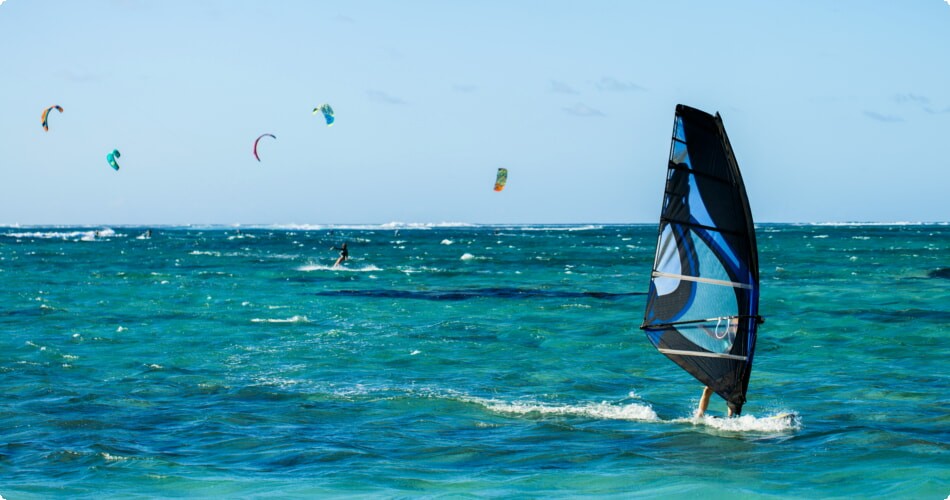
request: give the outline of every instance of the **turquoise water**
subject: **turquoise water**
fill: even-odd
[[[639,330],[656,240],[656,226],[560,226],[448,227],[154,228],[151,239],[138,238],[146,228],[0,228],[0,495],[6,498],[414,496],[764,498],[944,498],[950,494],[950,278],[950,225],[763,225],[759,227],[763,324],[744,415],[740,419],[690,418],[702,387],[653,348]],[[352,259],[341,269],[332,269],[341,242],[348,241]],[[710,412],[721,415],[726,405],[715,397]],[[793,412],[792,422],[766,418]]]

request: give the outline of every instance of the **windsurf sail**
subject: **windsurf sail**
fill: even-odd
[[[745,401],[752,365],[757,329],[762,320],[758,312],[759,292],[758,259],[754,227],[745,187],[721,117],[679,104],[676,109],[665,191],[660,219],[657,246],[642,329],[657,349],[725,400],[735,416],[739,414]]]

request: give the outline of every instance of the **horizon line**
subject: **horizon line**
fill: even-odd
[[[445,229],[458,228],[540,226],[586,228],[617,226],[656,226],[658,222],[518,222],[495,223],[475,222],[404,222],[393,221],[384,223],[197,223],[39,223],[0,223],[1,229],[30,228],[90,228],[94,227],[139,228],[159,227],[170,228],[192,228],[215,229],[241,228],[254,229],[310,230],[341,229]],[[838,226],[909,226],[950,225],[950,221],[938,221],[769,221],[755,222],[755,226],[764,225]]]

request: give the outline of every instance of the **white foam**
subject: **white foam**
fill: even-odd
[[[649,405],[634,403],[619,405],[605,402],[595,403],[584,403],[572,405],[555,405],[537,402],[505,402],[492,399],[474,398],[466,398],[471,402],[479,404],[494,412],[521,415],[537,414],[542,415],[575,416],[612,420],[645,421],[658,421],[659,419],[655,411]]]
[[[108,228],[98,230],[72,231],[25,232],[7,233],[0,233],[0,235],[15,238],[52,239],[57,239],[79,241],[94,241],[98,238],[110,238],[116,236],[115,230]]]
[[[442,245],[451,245],[455,242],[452,240],[448,239],[444,239],[439,243]]]
[[[128,457],[120,456],[116,455],[112,455],[106,452],[102,452],[101,451],[100,456],[107,461],[125,461],[131,459]]]
[[[345,266],[330,266],[319,264],[308,264],[299,267],[295,270],[307,272],[318,271],[352,272],[364,272],[381,271],[384,270],[372,264],[358,268]]]
[[[832,222],[817,222],[794,224],[793,225],[829,226],[832,227],[847,227],[852,226],[856,227],[865,226],[907,226],[930,225],[941,225],[945,223],[941,222],[905,221],[883,222],[875,222],[871,221],[859,222]]]
[[[400,230],[407,229],[426,230],[438,228],[457,228],[478,227],[474,224],[460,222],[416,223],[409,223],[394,221],[389,223],[377,224],[279,224],[263,226],[259,228],[286,230],[314,231],[327,230]]]
[[[466,261],[475,259],[475,256],[469,253],[464,253],[460,258],[460,260]]]
[[[526,226],[517,228],[522,231],[582,231],[603,229],[605,227],[601,225],[595,225],[587,224],[589,225],[575,226]]]
[[[743,415],[738,417],[722,418],[706,415],[702,417],[697,417],[671,420],[674,423],[692,423],[696,425],[704,425],[718,430],[736,432],[779,433],[800,430],[802,425],[799,415],[793,412],[780,412],[775,414],[758,417],[751,415]]]
[[[282,319],[266,318],[254,318],[250,321],[257,323],[308,323],[311,321],[305,316],[300,315],[296,315],[289,318]]]
[[[475,227],[474,224],[459,222],[420,223],[406,223],[394,221],[378,226],[383,229],[422,229],[445,228],[460,228]]]

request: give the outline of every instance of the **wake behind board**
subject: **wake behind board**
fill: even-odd
[[[792,413],[782,413],[763,417],[752,417],[759,421],[792,422],[796,419],[796,415]],[[719,420],[727,420],[736,418],[737,419],[742,417],[723,417],[711,415],[706,415],[703,417]]]
[[[761,432],[768,433],[794,431],[800,428],[801,423],[797,413],[780,413],[779,414],[761,417],[757,417],[750,415],[735,417],[723,417],[707,415],[693,420],[693,424],[702,424],[723,431],[750,432]]]

